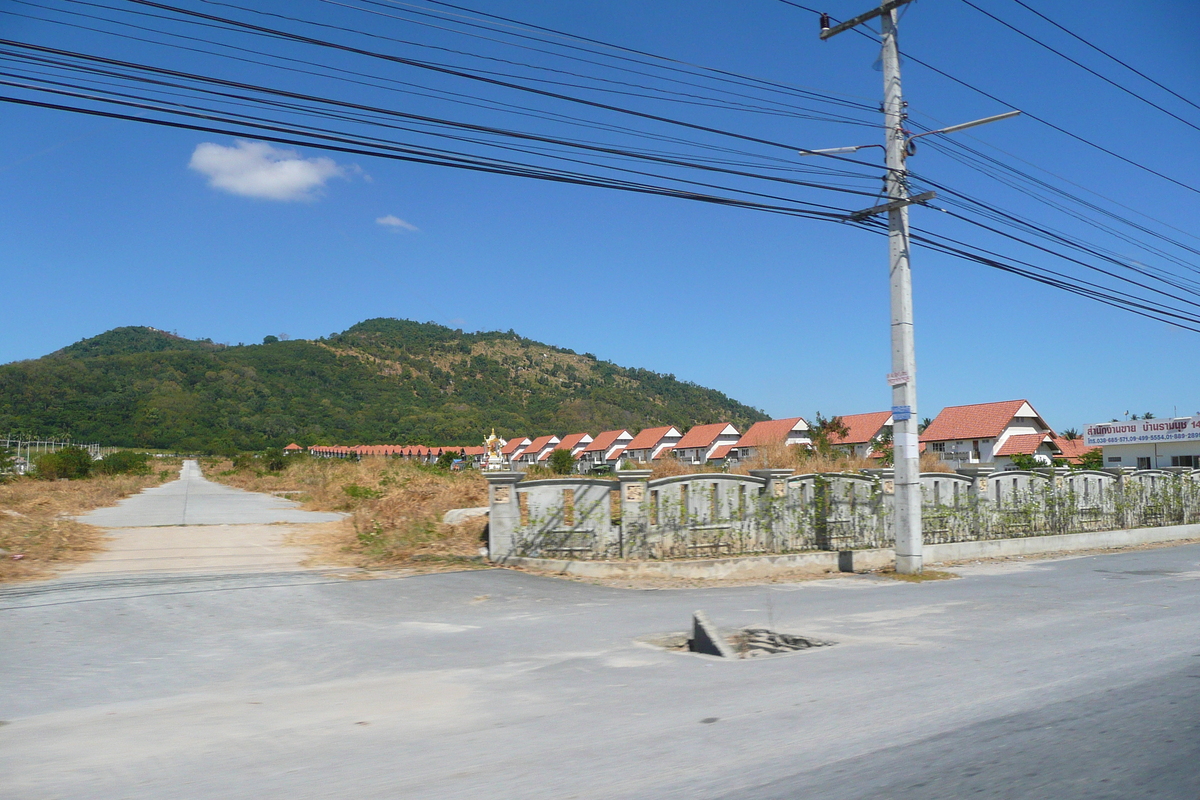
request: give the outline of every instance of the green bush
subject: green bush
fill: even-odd
[[[575,461],[574,457],[570,451],[565,449],[555,449],[549,457],[549,469],[554,473],[558,475],[567,475],[573,473],[575,466]]]
[[[35,469],[37,477],[46,480],[69,479],[80,479],[89,477],[92,471],[94,463],[90,451],[80,447],[67,447],[55,452],[43,454],[35,459]]]
[[[263,452],[262,464],[265,469],[272,472],[279,472],[285,469],[287,464],[286,460],[287,456],[281,448],[270,448]]]
[[[130,451],[117,451],[108,454],[102,459],[94,464],[94,470],[100,473],[113,475],[121,474],[145,475],[150,474],[149,454]]]
[[[356,484],[347,484],[342,487],[344,493],[351,498],[360,499],[376,499],[382,496],[383,492]]]

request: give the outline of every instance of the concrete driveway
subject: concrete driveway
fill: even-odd
[[[61,574],[70,578],[98,575],[201,572],[238,573],[302,569],[309,552],[290,542],[308,525],[334,522],[342,518],[341,514],[302,511],[297,503],[276,496],[240,490],[205,480],[196,461],[184,461],[179,479],[126,498],[113,507],[98,509],[80,517],[80,521],[109,529],[105,549],[89,561],[74,566]]]
[[[1179,547],[1039,563],[967,569],[959,580],[913,585],[866,577],[728,589],[631,591],[491,570],[351,582],[313,573],[129,577],[9,587],[0,596],[0,795],[4,798],[876,798],[1189,798],[1200,795],[1200,546]],[[697,607],[721,625],[763,624],[835,641],[837,645],[760,661],[727,662],[658,650],[635,641],[643,635],[683,629]]]

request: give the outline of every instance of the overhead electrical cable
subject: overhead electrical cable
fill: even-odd
[[[1113,55],[1107,50],[1098,46],[1084,37],[1079,35],[1040,12],[1020,0],[1012,0],[1040,18],[1093,50],[1118,64],[1180,100],[1200,111],[1200,104],[1178,93],[1141,71]]]
[[[72,57],[127,69],[135,69],[157,75],[168,76],[210,84],[311,102],[315,101],[343,108],[352,109],[455,128],[484,132],[518,139],[565,144],[587,150],[616,152],[612,149],[569,140],[555,139],[521,131],[508,130],[399,111],[345,101],[341,101],[240,82],[216,78],[130,62],[0,39],[0,45],[30,49],[36,52]],[[704,166],[671,159],[643,155],[639,157],[665,164],[703,169],[745,177],[776,181],[794,185],[871,197],[873,193],[868,191],[831,187],[813,182],[781,177],[772,177],[708,165]],[[629,151],[621,155],[631,155]]]
[[[1036,44],[1123,92],[1192,128],[1200,132],[1200,126],[1152,101],[1141,94],[1113,80],[1046,43],[984,9],[969,0],[961,0],[961,2],[1026,39]]]
[[[1109,149],[1027,110],[1022,108],[1023,116],[1034,120],[1091,148],[1095,149],[1132,166],[1194,193],[1200,194],[1200,188],[1190,185]],[[1011,104],[990,93],[940,69],[913,55],[907,51],[903,51],[903,57],[932,71],[1001,105],[1010,108],[1017,108],[1016,104]],[[819,15],[821,13],[791,0],[779,0],[781,3]],[[877,38],[862,30],[860,25],[851,29],[872,41],[878,42]]]
[[[125,0],[132,3],[238,27],[266,35],[405,65],[554,99],[671,125],[789,150],[793,152],[805,149],[794,144],[789,144],[644,112],[634,110],[485,76],[441,65],[346,45],[199,12],[149,0]],[[875,166],[852,159],[838,159],[863,166]]]
[[[277,54],[263,53],[264,56],[288,62],[320,67],[339,73],[384,81],[395,86],[337,76],[297,67],[286,67],[261,60],[211,51],[88,26],[0,9],[0,13],[61,25],[137,41],[278,69],[344,81],[349,83],[469,106],[600,130],[625,134],[635,137],[680,144],[774,162],[774,168],[803,173],[867,178],[844,170],[795,166],[791,160],[707,143],[701,143],[661,134],[598,121],[590,121],[546,110],[538,110],[432,87],[426,92],[396,86],[414,87],[418,85],[383,76],[377,76]],[[246,53],[260,53],[258,51],[172,32],[160,31],[122,21],[113,21],[117,24],[166,36],[205,43]],[[82,12],[58,10],[62,13],[106,21],[112,21]],[[24,4],[25,0],[12,0]]]

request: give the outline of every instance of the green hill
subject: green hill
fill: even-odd
[[[116,445],[218,452],[257,449],[294,440],[303,444],[414,443],[441,445],[476,445],[493,426],[504,436],[575,432],[669,424],[681,427],[726,420],[742,427],[766,416],[715,391],[642,369],[631,369],[523,338],[512,332],[465,333],[435,324],[373,318],[327,339],[230,347],[186,339],[147,327],[122,327],[72,345],[43,358],[0,365],[0,431],[24,430]]]

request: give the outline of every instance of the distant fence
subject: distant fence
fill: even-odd
[[[650,471],[623,471],[613,481],[575,477],[523,481],[521,472],[490,473],[490,546],[493,560],[511,556],[568,559],[668,559],[893,547],[894,482],[890,471],[873,470],[871,474],[793,474],[788,470],[757,470],[748,475],[709,473],[649,479]],[[932,544],[1200,522],[1200,470],[1076,471],[1060,470],[921,474],[924,542]]]
[[[65,439],[34,439],[11,435],[0,437],[0,451],[6,450],[12,454],[17,462],[14,470],[24,473],[38,456],[45,453],[52,453],[67,447],[79,447],[88,451],[96,460],[117,449],[113,447],[104,447],[95,443],[80,443]]]

